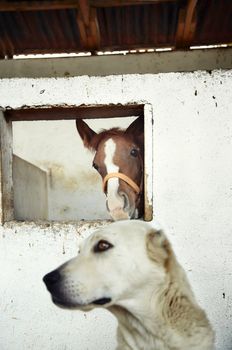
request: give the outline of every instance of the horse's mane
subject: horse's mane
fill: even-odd
[[[103,129],[100,132],[100,133],[94,135],[94,136],[91,140],[90,147],[92,150],[96,150],[101,142],[104,140],[106,140],[109,138],[116,136],[124,136],[125,134],[125,130],[117,127],[113,127],[115,128],[107,129],[109,130]],[[127,136],[127,138],[132,138],[129,136]]]

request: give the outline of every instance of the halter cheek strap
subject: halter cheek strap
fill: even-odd
[[[107,183],[110,178],[119,178],[123,180],[125,182],[138,194],[140,193],[140,189],[138,185],[131,179],[126,175],[122,173],[110,173],[106,175],[103,180],[103,192],[106,192]]]

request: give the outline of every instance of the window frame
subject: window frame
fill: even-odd
[[[85,119],[110,118],[118,117],[143,116],[144,118],[144,204],[144,221],[151,221],[153,218],[153,116],[151,104],[135,104],[117,105],[108,105],[74,106],[53,106],[37,108],[25,108],[4,110],[0,111],[0,175],[0,224],[10,221],[15,220],[14,215],[13,170],[13,145],[12,122],[17,121],[55,120],[67,120],[80,118]]]

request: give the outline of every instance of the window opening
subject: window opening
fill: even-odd
[[[4,175],[2,179],[2,223],[13,219],[20,220],[78,221],[83,220],[100,220],[111,219],[106,209],[106,199],[102,189],[102,180],[100,176],[92,167],[93,154],[84,148],[82,141],[76,129],[75,122],[76,118],[83,118],[93,130],[97,132],[101,129],[108,129],[115,126],[125,128],[140,115],[144,115],[145,106],[137,105],[130,106],[106,106],[63,108],[13,110],[7,111],[1,117],[1,123],[4,127],[1,132],[2,168]],[[145,220],[152,220],[152,189],[147,180],[152,179],[152,174],[145,175]],[[145,124],[152,124],[152,114],[144,117]],[[145,173],[152,171],[152,166],[147,163],[145,154]],[[10,144],[10,150],[5,155],[2,151]],[[145,150],[148,149],[145,130]]]

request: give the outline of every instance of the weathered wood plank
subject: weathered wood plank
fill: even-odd
[[[63,107],[41,108],[33,108],[14,110],[6,110],[5,115],[7,121],[21,121],[44,120],[60,120],[64,119],[69,120],[79,118],[89,119],[102,118],[122,117],[129,116],[139,116],[143,115],[143,105],[109,105],[105,106],[97,105],[99,106]]]
[[[46,0],[48,1],[10,1],[12,2],[5,1],[1,1],[0,4],[0,12],[8,11],[12,12],[17,11],[31,11],[50,10],[58,10],[63,9],[76,8],[78,5],[78,0],[67,0],[65,1],[61,0],[56,0],[52,1]]]
[[[189,0],[188,3],[186,17],[185,22],[185,26],[183,36],[183,42],[185,45],[186,46],[190,46],[190,42],[191,43],[194,36],[195,31],[196,27],[196,10],[197,0]]]
[[[5,120],[3,112],[0,111],[0,175],[1,173],[0,180],[0,223],[2,224],[7,221],[13,220],[14,216],[13,203],[13,190],[12,167],[13,148],[12,127],[12,122]]]
[[[144,137],[144,221],[151,221],[153,218],[153,118],[152,105],[148,104],[144,104],[144,132],[145,130]]]
[[[96,7],[119,7],[124,6],[139,5],[143,5],[156,4],[164,2],[173,2],[177,0],[106,0],[90,0],[90,5]]]
[[[87,0],[79,0],[78,13],[77,18],[77,22],[79,29],[83,48],[84,46],[85,50],[88,50],[94,52],[98,50],[100,46],[100,34],[96,9],[89,6],[89,1]]]
[[[0,11],[30,11],[49,10],[53,10],[68,9],[77,8],[79,2],[82,2],[82,0],[55,0],[51,1],[51,0],[45,1],[10,1],[12,2],[4,1],[0,1]],[[164,2],[172,2],[177,0],[106,0],[91,0],[89,2],[90,6],[95,7],[113,7],[120,6],[137,5],[141,5],[154,4]]]
[[[186,7],[181,9],[179,15],[177,30],[176,35],[176,48],[188,48],[191,44],[192,40],[193,40],[196,28],[197,21],[196,12],[197,0],[188,0]]]

